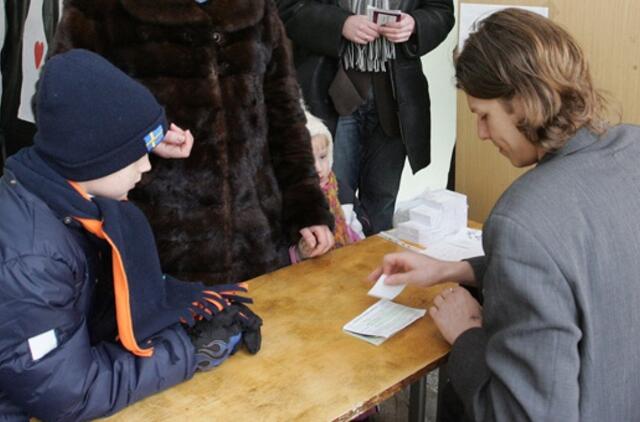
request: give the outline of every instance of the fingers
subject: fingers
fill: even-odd
[[[379,33],[390,41],[395,43],[406,42],[411,36],[415,28],[415,21],[412,16],[403,13],[401,20],[397,22],[390,22],[381,27]]]
[[[374,271],[370,273],[367,277],[368,280],[373,282],[377,281],[379,277],[383,274],[383,268],[381,267],[379,267],[374,270]]]
[[[365,44],[374,40],[379,37],[379,25],[369,21],[367,17],[362,15],[353,15],[346,19],[342,32],[343,36],[354,43]]]
[[[304,253],[308,259],[309,258],[322,255],[329,251],[334,245],[334,238],[332,233],[327,226],[311,226],[300,230],[301,236],[302,234],[303,247],[305,247]]]
[[[314,235],[310,229],[311,228],[304,228],[299,231],[302,237],[308,248],[313,249],[315,248],[317,243]]]

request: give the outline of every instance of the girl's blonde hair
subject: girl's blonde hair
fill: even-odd
[[[333,163],[333,144],[332,137],[331,133],[328,128],[321,119],[313,115],[305,109],[305,114],[307,121],[306,125],[307,129],[312,137],[319,135],[324,137],[327,142],[327,151],[331,167]]]

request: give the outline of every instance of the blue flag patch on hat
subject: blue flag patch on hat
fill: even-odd
[[[161,143],[164,138],[164,133],[163,126],[159,125],[156,129],[149,133],[144,137],[146,147],[148,152],[150,152],[160,143]]]

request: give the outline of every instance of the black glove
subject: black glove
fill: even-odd
[[[236,352],[242,340],[250,353],[255,354],[260,348],[261,341],[260,328],[263,321],[245,305],[241,303],[232,302],[225,309],[208,320],[200,320],[193,327],[186,329],[195,348],[196,365],[199,370],[206,371],[218,366],[224,362],[227,358]]]
[[[255,354],[260,350],[261,344],[261,333],[262,319],[258,316],[248,307],[242,303],[233,303],[232,306],[238,309],[237,320],[241,327],[243,334],[243,342],[250,354]]]

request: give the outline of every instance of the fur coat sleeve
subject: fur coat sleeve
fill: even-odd
[[[269,27],[275,29],[273,36],[274,47],[272,58],[267,70],[265,81],[265,102],[267,106],[269,126],[269,144],[276,176],[283,192],[283,219],[291,240],[296,241],[299,237],[299,230],[313,225],[328,225],[332,230],[334,221],[319,185],[319,181],[315,169],[309,133],[305,126],[306,120],[300,104],[300,92],[294,69],[290,44],[285,34],[284,28],[277,14],[275,7],[270,7],[268,18],[273,22]]]

